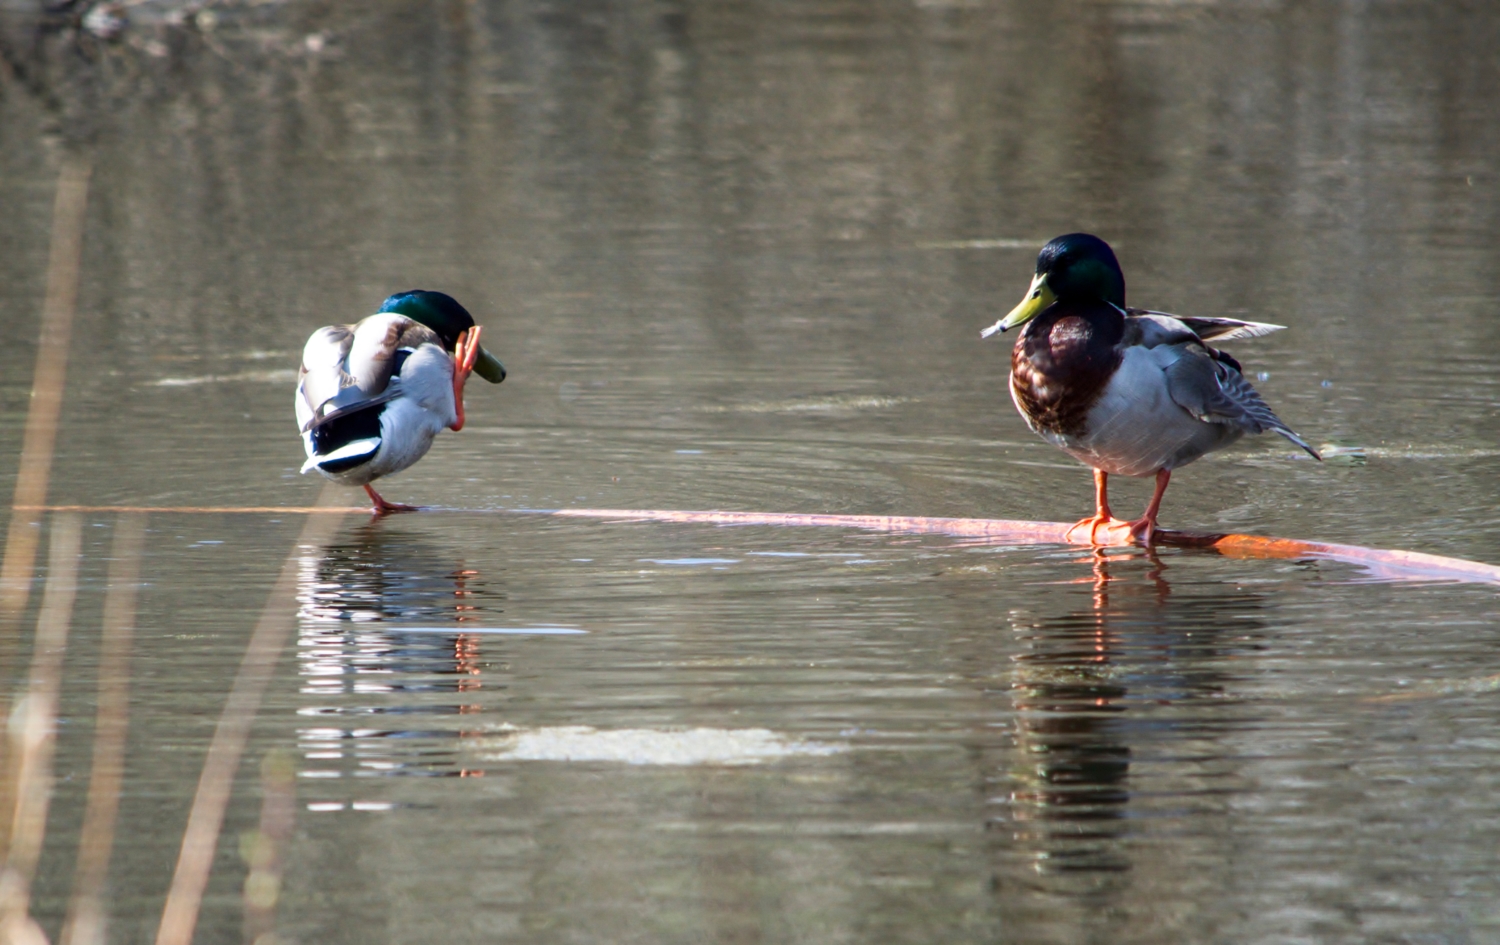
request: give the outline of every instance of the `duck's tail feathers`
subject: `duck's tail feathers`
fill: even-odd
[[[1316,460],[1322,461],[1321,455],[1277,416],[1238,371],[1221,370],[1219,372],[1221,388],[1244,412],[1243,416],[1253,424],[1257,433],[1269,430],[1276,432],[1305,451]]]
[[[305,474],[315,469],[326,474],[336,475],[354,468],[372,459],[380,448],[382,441],[378,436],[353,440],[327,453],[310,455],[301,468],[301,473]]]
[[[1278,420],[1276,425],[1269,426],[1270,428],[1301,448],[1316,460],[1322,462],[1322,457],[1319,452],[1288,427],[1283,424]]]
[[[1248,432],[1257,434],[1270,430],[1275,431],[1321,462],[1321,455],[1278,417],[1238,370],[1216,359],[1212,361],[1214,378],[1218,383],[1206,399],[1203,409],[1203,418],[1236,425]],[[1178,363],[1190,368],[1189,359],[1184,359]]]

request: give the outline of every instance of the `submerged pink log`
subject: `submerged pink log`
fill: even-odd
[[[561,509],[548,511],[549,515],[622,521],[643,521],[738,525],[840,527],[908,534],[931,534],[984,539],[1010,544],[1052,543],[1090,546],[1081,528],[1069,538],[1070,523],[1036,521],[853,515],[669,510]],[[1157,530],[1155,540],[1158,545],[1207,549],[1234,558],[1296,559],[1309,558],[1336,560],[1360,566],[1382,578],[1475,582],[1500,584],[1500,566],[1417,552],[1369,548],[1350,545],[1229,533],[1206,533]]]
[[[594,509],[559,509],[546,512],[555,516],[634,521],[647,521],[734,525],[755,525],[841,527],[909,534],[936,534],[959,537],[988,538],[1017,543],[1066,543],[1064,536],[1071,525],[1067,523],[1015,520],[1006,520],[758,512]]]
[[[1042,521],[757,512],[626,509],[556,509],[548,510],[431,508],[427,513],[494,514],[532,514],[620,521],[643,521],[729,525],[758,525],[850,528],[906,534],[931,534],[992,541],[998,544],[1069,544],[1090,548],[1085,531],[1067,523]],[[1378,577],[1408,580],[1455,581],[1500,584],[1500,566],[1417,552],[1241,534],[1157,530],[1153,537],[1158,545],[1205,549],[1236,558],[1304,559],[1309,558],[1333,560],[1359,565]],[[129,512],[208,514],[346,514],[355,508],[275,506],[125,506],[33,505],[16,507],[23,511]]]

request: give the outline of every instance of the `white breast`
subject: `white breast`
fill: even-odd
[[[1089,414],[1084,437],[1047,437],[1080,461],[1112,474],[1141,477],[1154,475],[1158,470],[1177,468],[1237,440],[1242,432],[1224,424],[1206,422],[1196,419],[1169,397],[1165,371],[1181,355],[1175,346],[1165,345],[1153,348],[1129,347],[1125,352],[1122,362]]]

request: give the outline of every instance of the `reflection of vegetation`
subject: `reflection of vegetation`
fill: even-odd
[[[1341,320],[1383,310],[1435,276],[1466,335],[1453,341],[1481,351],[1498,328],[1479,308],[1495,291],[1486,255],[1448,251],[1494,230],[1496,205],[1483,173],[1500,135],[1485,106],[1500,95],[1492,48],[1497,16],[1429,5],[1420,15],[1394,5],[1293,4],[1204,17],[1202,5],[1045,2],[774,7],[757,3],[551,5],[380,0],[359,3],[159,2],[128,3],[129,24],[107,41],[82,26],[99,2],[64,3],[59,14],[0,12],[0,86],[25,88],[51,105],[46,121],[69,137],[110,138],[98,164],[100,219],[113,259],[93,276],[122,314],[145,307],[141,294],[182,301],[150,312],[157,325],[206,311],[253,312],[267,337],[304,337],[307,321],[292,303],[352,318],[390,290],[394,272],[441,276],[466,298],[552,298],[547,317],[568,326],[585,296],[633,307],[608,340],[576,332],[568,352],[580,364],[627,362],[664,372],[658,338],[706,339],[756,366],[773,364],[773,350],[813,349],[861,377],[900,377],[915,363],[942,377],[969,335],[946,322],[1015,278],[1010,252],[1065,229],[1087,228],[1116,239],[1140,290],[1189,261],[1213,300],[1163,299],[1162,304],[1279,320],[1277,286],[1307,286],[1292,319],[1301,349],[1338,351],[1341,372],[1381,378],[1411,363],[1377,331],[1334,337]],[[826,260],[830,245],[911,249],[920,244],[928,303],[902,311],[870,260],[851,256],[833,268],[788,266],[787,258]],[[1320,388],[1286,399],[1288,414],[1327,410],[1321,436],[1345,436],[1344,401]],[[841,331],[811,312],[832,299],[881,317],[870,334]],[[295,255],[317,261],[318,277],[290,280]],[[202,342],[233,351],[238,323]],[[1045,55],[1028,55],[1023,36],[1048,37]],[[12,125],[10,151],[25,151],[23,126]]]
[[[185,65],[206,56],[234,69],[261,68],[270,60],[321,55],[330,44],[327,34],[296,28],[301,17],[289,14],[287,0],[36,0],[30,7],[0,6],[0,92],[11,82],[23,88],[62,120],[57,129],[70,141],[90,140],[113,119],[112,111],[122,99],[155,95],[182,82],[182,75],[172,75],[168,67]]]

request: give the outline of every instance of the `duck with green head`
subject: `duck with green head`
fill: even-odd
[[[507,376],[503,365],[480,345],[481,329],[461,304],[441,291],[413,290],[388,296],[378,312],[353,325],[332,325],[315,331],[305,346],[294,405],[307,457],[301,472],[315,471],[340,484],[363,487],[373,501],[376,515],[418,508],[386,501],[370,485],[374,480],[410,467],[425,455],[437,433],[444,429],[461,430],[465,423],[463,391],[471,372],[497,385]]]
[[[1059,236],[1041,247],[1032,283],[1020,305],[982,333],[983,338],[1021,326],[1011,357],[1010,390],[1016,406],[1032,430],[1094,470],[1097,511],[1068,532],[1087,527],[1090,543],[1152,542],[1161,501],[1173,470],[1234,442],[1245,434],[1274,430],[1319,460],[1319,454],[1275,415],[1243,376],[1238,361],[1206,342],[1257,337],[1284,326],[1222,318],[1187,317],[1125,307],[1125,278],[1108,243],[1086,233]],[[1131,522],[1114,519],[1107,500],[1108,475],[1155,477],[1155,491],[1142,517]]]

